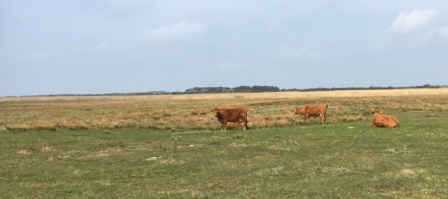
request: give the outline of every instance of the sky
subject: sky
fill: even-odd
[[[448,0],[411,1],[407,0],[292,0],[274,1],[252,0],[83,0],[70,1],[52,0],[0,0],[0,96],[12,96],[62,94],[96,94],[159,91],[175,92],[197,87],[277,86],[281,89],[293,89],[347,87],[393,86],[448,85]]]

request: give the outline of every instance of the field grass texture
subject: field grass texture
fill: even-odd
[[[325,124],[296,125],[284,127],[265,127],[244,131],[236,129],[224,132],[209,130],[173,130],[132,128],[102,129],[3,131],[0,135],[0,190],[3,198],[444,198],[448,197],[447,143],[448,139],[447,111],[423,110],[401,110],[385,109],[391,114],[397,115],[403,122],[401,127],[392,129],[370,128],[366,120]]]
[[[329,92],[305,92],[202,95],[157,96],[29,98],[0,98],[0,192],[3,198],[444,198],[448,197],[448,159],[446,153],[448,149],[448,101],[446,89],[419,89],[367,92],[363,91]],[[211,112],[212,108],[241,107],[247,107],[249,111],[249,131],[243,131],[237,124],[225,132],[220,132],[220,125]],[[293,107],[324,102],[329,105],[327,124],[321,124],[317,118],[307,125],[302,117],[292,115]],[[379,128],[370,128],[370,119],[375,108],[382,108],[386,114],[396,115],[401,120],[401,126],[393,129]]]
[[[298,106],[319,103],[324,103],[328,105],[327,122],[331,124],[350,121],[369,121],[375,108],[394,110],[420,110],[443,111],[448,110],[448,88],[438,89],[413,89],[350,91],[293,92],[247,93],[176,95],[150,96],[128,96],[62,97],[40,97],[0,98],[0,131],[9,130],[17,131],[24,130],[35,130],[88,129],[95,128],[106,129],[129,128],[158,129],[172,130],[181,129],[214,130],[221,128],[211,112],[212,108],[225,108],[246,107],[248,111],[249,128],[274,127],[280,127],[304,124],[305,120],[300,116],[293,116],[292,111]],[[238,124],[234,124],[234,128],[240,128]]]

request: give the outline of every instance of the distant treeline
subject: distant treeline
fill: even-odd
[[[283,89],[280,91],[324,91],[343,90],[373,90],[392,89],[403,89],[422,88],[441,88],[448,87],[448,85],[444,86],[436,85],[425,84],[421,86],[416,86],[398,87],[394,87],[390,86],[386,87],[375,86],[365,87],[343,87],[323,88],[317,88],[299,89]]]
[[[293,91],[300,91],[304,92],[309,91],[324,91],[347,90],[371,90],[390,89],[425,88],[441,88],[448,87],[448,85],[443,86],[437,85],[425,84],[421,86],[395,87],[390,86],[386,87],[373,86],[369,87],[344,87],[322,88],[318,88],[296,89],[298,88],[290,89],[280,89],[276,86],[240,86],[232,88],[228,87],[196,87],[188,89],[183,92],[178,91],[178,92],[155,91],[145,92],[121,93],[92,94],[65,94],[43,95],[33,95],[19,96],[22,97],[42,97],[65,96],[115,96],[138,95],[170,95],[183,94],[216,93],[229,93],[236,92],[234,93],[249,92],[270,92]],[[8,97],[18,97],[16,96],[5,96]]]
[[[280,91],[279,87],[273,86],[240,86],[232,88],[228,87],[197,87],[191,88],[186,90],[185,93],[222,93],[241,92],[273,92]]]
[[[373,86],[369,87],[344,87],[322,88],[318,88],[296,89],[297,88],[291,89],[280,89],[276,86],[241,86],[232,88],[228,87],[196,87],[189,89],[187,89],[184,93],[188,94],[193,93],[220,93],[243,92],[267,92],[290,91],[323,91],[346,90],[372,90],[391,89],[395,89],[418,88],[437,88],[448,87],[446,86],[433,85],[425,84],[421,86],[395,87],[390,86],[386,87]]]

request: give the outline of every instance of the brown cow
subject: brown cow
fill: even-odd
[[[328,106],[329,105],[323,104],[318,104],[314,105],[311,105],[299,107],[296,107],[295,111],[293,112],[295,116],[296,115],[299,114],[303,116],[305,116],[304,117],[309,124],[310,122],[310,116],[316,117],[320,116],[321,117],[321,121],[323,124],[325,120],[326,122],[326,110]]]
[[[376,109],[373,117],[371,121],[371,127],[384,127],[393,128],[399,126],[399,120],[394,116],[386,115],[382,115],[383,111],[379,109]]]
[[[222,125],[222,131],[226,131],[227,129],[227,122],[239,122],[242,126],[243,124],[243,130],[245,130],[248,128],[247,125],[248,121],[247,120],[247,109],[245,108],[224,109],[213,108],[212,113],[213,111],[215,116]]]

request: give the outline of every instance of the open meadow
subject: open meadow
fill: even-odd
[[[1,152],[0,173],[0,191],[4,198],[176,198],[419,198],[448,198],[448,129],[448,88],[434,89],[416,89],[353,91],[246,93],[148,96],[45,97],[0,98],[0,148]],[[211,111],[214,107],[221,108],[244,107],[248,109],[249,130],[243,131],[239,124],[231,125],[227,132],[221,132],[220,125]],[[320,124],[318,119],[312,119],[310,125],[300,116],[293,116],[292,112],[296,106],[316,103],[328,103],[327,123]],[[400,121],[400,127],[390,129],[370,127],[370,120],[376,108],[384,109],[385,114],[396,115]]]

